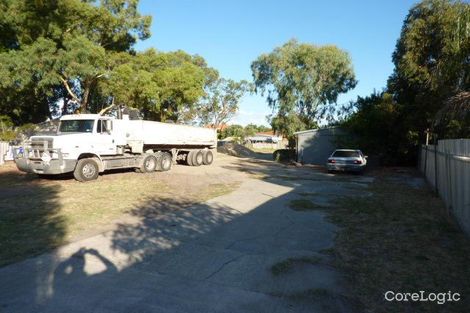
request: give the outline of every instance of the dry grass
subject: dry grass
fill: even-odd
[[[340,199],[336,209],[330,211],[332,220],[342,228],[336,239],[335,253],[338,265],[349,273],[355,295],[366,305],[370,312],[467,312],[469,307],[470,283],[470,242],[446,214],[443,203],[428,190],[416,190],[395,182],[387,181],[386,177],[379,177],[369,190],[374,193],[374,197]],[[384,302],[384,293],[389,290],[400,292],[418,292],[422,290],[429,292],[459,292],[462,296],[462,301],[441,305],[429,302]]]
[[[185,205],[199,203],[232,191],[238,187],[238,183],[234,181],[219,182],[203,174],[190,176],[183,174],[162,173],[142,174],[130,172],[121,172],[102,176],[96,181],[81,184],[70,178],[40,179],[35,176],[18,172],[13,165],[0,168],[0,266],[42,253],[57,246],[110,229],[116,220],[131,210],[145,205],[149,198],[159,201],[172,200],[179,201]]]

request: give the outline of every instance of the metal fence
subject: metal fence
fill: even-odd
[[[0,165],[2,165],[5,161],[6,156],[7,158],[7,154],[9,150],[9,143],[7,142],[1,142],[0,140]]]
[[[423,145],[421,149],[420,162],[420,169],[425,175],[427,180],[437,192],[445,203],[449,211],[455,218],[465,232],[470,236],[470,139],[439,140],[437,145]]]

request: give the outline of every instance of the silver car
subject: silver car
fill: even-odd
[[[344,171],[359,172],[363,172],[367,163],[367,156],[364,156],[360,150],[344,149],[336,149],[331,155],[328,160],[326,165],[329,172],[336,171]]]

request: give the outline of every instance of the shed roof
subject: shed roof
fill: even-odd
[[[322,131],[326,131],[330,130],[339,129],[337,130],[341,129],[340,127],[336,126],[332,127],[324,128],[320,128],[307,130],[296,132],[294,132],[294,135],[297,135],[306,133],[310,133]]]

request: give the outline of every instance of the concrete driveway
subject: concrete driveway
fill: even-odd
[[[309,200],[325,209],[337,196],[356,194],[371,182],[369,177],[342,175],[335,176],[308,168],[287,167],[266,161],[223,157],[219,165],[242,180],[239,190],[193,207],[182,209],[177,200],[160,203],[151,203],[137,208],[117,222],[112,230],[65,246],[50,253],[15,264],[0,269],[0,312],[227,312],[355,312],[359,309],[350,297],[343,277],[333,266],[327,249],[332,248],[337,227],[326,220],[326,214],[323,210],[291,209],[292,200]]]

